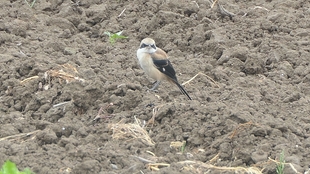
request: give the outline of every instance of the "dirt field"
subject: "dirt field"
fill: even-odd
[[[221,14],[217,5],[212,8],[208,0],[129,0],[37,0],[32,8],[23,0],[1,1],[0,41],[0,164],[9,159],[22,169],[28,167],[38,174],[73,173],[77,174],[164,173],[171,174],[186,173],[235,173],[238,168],[240,173],[276,173],[276,164],[282,151],[284,152],[286,174],[303,173],[309,170],[310,154],[310,2],[305,0],[237,0],[219,1],[224,8],[235,15],[229,16]],[[190,101],[175,87],[166,82],[161,84],[157,93],[147,91],[154,81],[146,76],[138,64],[136,53],[141,40],[146,37],[151,37],[156,41],[156,45],[167,52],[176,71],[180,83],[186,82],[199,73],[201,74],[183,86],[194,100]],[[117,40],[113,45],[104,31],[115,33],[123,30],[128,39]],[[187,144],[183,147],[173,145],[184,140]],[[141,127],[148,132],[138,132]]]

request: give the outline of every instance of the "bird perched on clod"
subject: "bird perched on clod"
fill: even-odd
[[[171,63],[168,59],[168,57],[166,53],[161,49],[157,47],[154,40],[150,38],[146,38],[141,41],[139,49],[137,51],[137,56],[140,65],[147,75],[156,80],[156,82],[152,88],[150,90],[154,91],[155,90],[156,90],[160,83],[164,80],[166,80],[173,84],[177,85],[177,86],[183,94],[187,96],[189,100],[192,100],[188,93],[187,92],[179,83],[177,79],[175,71]]]

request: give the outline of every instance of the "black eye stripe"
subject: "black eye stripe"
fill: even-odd
[[[140,47],[140,48],[144,48],[148,46],[147,45],[143,43]]]
[[[155,49],[156,49],[156,48],[155,44],[152,44],[150,45],[142,43],[140,47],[140,48],[144,48],[150,46]]]

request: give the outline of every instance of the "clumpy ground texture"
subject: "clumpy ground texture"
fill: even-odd
[[[12,0],[0,2],[0,105],[0,165],[6,160],[12,160],[21,169],[28,167],[37,174],[72,173],[76,174],[179,173],[263,173],[274,174],[282,152],[285,160],[284,172],[289,174],[309,172],[310,156],[310,9],[310,2],[305,0],[238,0],[218,1],[222,8],[216,4],[212,9],[209,0],[79,0],[38,0],[33,5],[31,0]],[[154,81],[145,75],[138,63],[136,53],[141,40],[146,37],[152,37],[158,46],[167,52],[176,71],[178,79],[194,100],[190,101],[175,87],[164,81],[159,87],[158,93],[148,91]],[[121,31],[128,39],[119,39],[112,45],[104,31],[115,33]],[[232,15],[219,11],[224,8]]]

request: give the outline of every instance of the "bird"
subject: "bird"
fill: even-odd
[[[182,94],[186,95],[189,100],[193,100],[192,99],[187,92],[179,83],[177,79],[175,71],[165,51],[158,47],[156,47],[155,41],[151,38],[146,38],[141,41],[139,49],[137,51],[137,56],[139,63],[141,67],[148,76],[156,80],[155,84],[154,85],[150,90],[155,92],[157,88],[163,80],[166,80],[173,84],[174,84],[179,88],[182,93]]]

